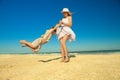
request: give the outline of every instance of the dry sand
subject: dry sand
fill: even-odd
[[[76,54],[71,56],[70,61],[71,62],[65,63],[61,63],[60,60],[60,54],[52,54],[42,55],[38,54],[20,55],[0,55],[0,80],[120,80],[120,53],[114,53],[112,54],[84,54],[78,55]]]

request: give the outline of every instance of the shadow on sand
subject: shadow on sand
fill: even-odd
[[[60,59],[61,58],[63,57],[58,57],[56,58],[45,60],[39,60],[39,62],[45,62],[43,63],[48,62]],[[77,56],[74,55],[69,55],[69,58],[73,58]]]

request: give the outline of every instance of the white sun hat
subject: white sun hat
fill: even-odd
[[[68,8],[63,8],[63,11],[62,9],[61,13],[68,12],[70,16],[71,14],[71,13]]]

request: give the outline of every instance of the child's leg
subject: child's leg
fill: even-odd
[[[28,47],[35,53],[39,51],[38,50]]]
[[[25,44],[27,46],[32,49],[35,49],[36,47],[32,45],[32,43],[25,40],[21,40],[20,42],[21,44]]]
[[[20,43],[23,44],[24,44],[29,47],[32,51],[36,53],[37,52],[38,52],[42,45],[39,44],[40,41],[41,44],[41,41],[39,40],[42,40],[42,37],[41,39],[37,39],[33,42],[32,43],[25,40],[21,40]],[[38,45],[40,46],[37,46]]]

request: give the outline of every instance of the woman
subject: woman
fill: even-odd
[[[66,45],[66,41],[68,40],[73,41],[71,40],[75,40],[75,35],[71,28],[72,24],[72,17],[70,12],[68,8],[63,8],[62,13],[64,17],[59,23],[61,25],[58,29],[57,27],[57,33],[56,31],[57,36],[60,41],[60,45],[61,49],[62,58],[61,62],[69,62],[68,51]]]
[[[60,24],[56,24],[55,27],[49,28],[51,29],[46,30],[45,34],[41,36],[41,37],[33,41],[32,43],[25,40],[20,40],[20,43],[23,44],[23,47],[27,46],[28,47],[34,52],[38,52],[43,44],[47,43],[55,33],[57,28],[61,25]]]

